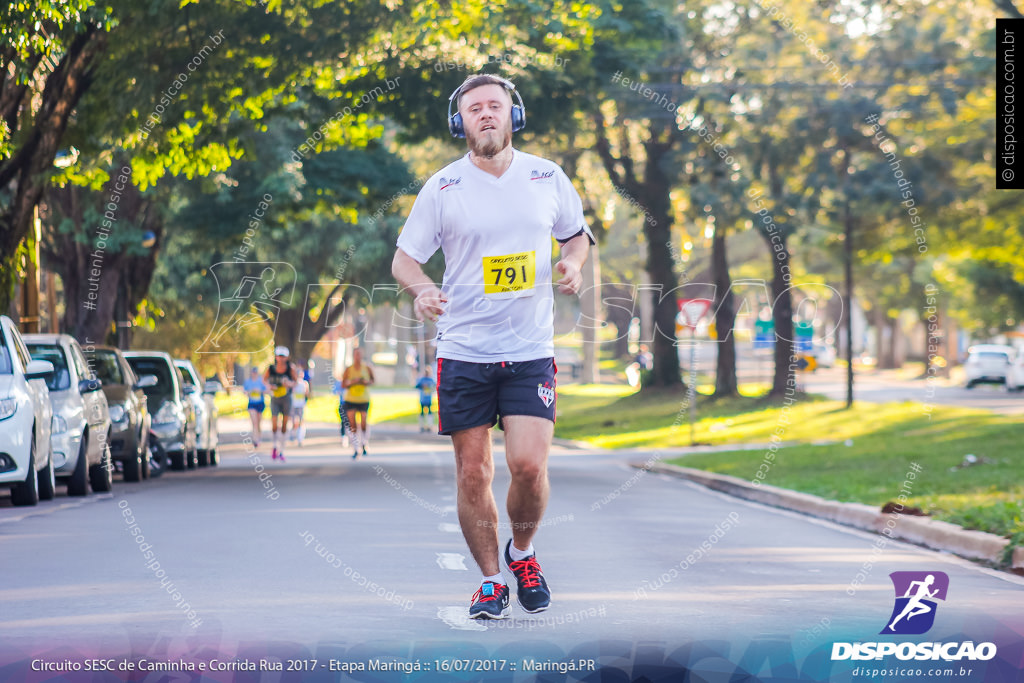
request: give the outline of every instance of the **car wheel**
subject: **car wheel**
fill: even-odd
[[[68,482],[67,489],[68,496],[83,496],[87,495],[89,491],[88,482],[88,470],[86,448],[87,450],[87,435],[83,434],[76,465]]]
[[[166,452],[158,440],[151,434],[147,441],[147,456],[148,478],[159,478],[167,467],[168,459]]]
[[[167,453],[168,469],[178,471],[186,470],[186,453],[183,451],[172,451]]]
[[[137,453],[134,456],[123,461],[123,474],[125,482],[140,482],[143,478],[143,457]]]
[[[197,449],[197,463],[198,467],[207,467],[209,464],[208,451],[204,449]]]
[[[55,470],[52,455],[52,448],[48,458],[48,463],[46,467],[38,473],[38,482],[39,496],[40,500],[53,500],[56,491]]]
[[[208,450],[208,462],[210,466],[217,466],[219,463],[219,459],[216,448]]]
[[[35,467],[35,462],[36,440],[33,432],[30,446],[28,468],[28,472],[25,481],[11,488],[11,496],[12,504],[16,506],[34,506],[38,504],[39,500],[39,490],[38,479]]]
[[[109,447],[109,443],[104,443],[101,462],[90,467],[89,475],[91,487],[94,492],[108,492],[112,490],[113,478],[113,466]]]

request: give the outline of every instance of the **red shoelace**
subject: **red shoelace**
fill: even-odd
[[[503,584],[496,584],[492,582],[488,582],[493,586],[493,592],[489,595],[485,595],[483,592],[483,586],[480,587],[473,596],[471,602],[476,603],[477,601],[481,602],[485,602],[497,599],[499,598],[499,589],[503,587]]]
[[[521,587],[535,587],[540,585],[539,576],[541,569],[534,555],[523,560],[518,561],[514,561],[509,564],[510,569],[515,573]]]

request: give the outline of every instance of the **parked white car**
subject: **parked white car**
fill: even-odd
[[[195,408],[196,419],[197,464],[201,467],[218,465],[217,447],[219,439],[218,428],[218,410],[215,404],[215,393],[222,389],[221,383],[214,381],[202,383],[194,366],[189,360],[175,359],[173,364],[180,370],[185,383],[185,390]]]
[[[1005,384],[1014,358],[1014,351],[1012,347],[1004,345],[988,344],[980,344],[968,347],[968,356],[964,364],[966,388],[970,388],[979,383],[990,383]]]
[[[6,316],[0,316],[0,486],[10,487],[12,503],[19,506],[33,506],[40,500],[53,499],[55,492],[55,479],[51,443],[52,410],[45,379],[54,371],[50,362],[33,360],[12,320]]]
[[[1008,390],[1017,392],[1024,391],[1024,348],[1017,350],[1007,376],[1006,385]]]
[[[48,361],[53,364],[54,370],[46,381],[54,414],[52,434],[53,455],[57,478],[67,483],[68,496],[87,496],[90,486],[95,493],[111,491],[113,468],[110,449],[111,423],[107,400],[102,390],[102,383],[91,372],[79,343],[68,334],[31,334],[24,337],[26,346],[34,359]]]
[[[820,342],[814,342],[811,351],[807,354],[814,357],[818,368],[834,368],[837,356],[834,348],[831,344],[827,344]]]

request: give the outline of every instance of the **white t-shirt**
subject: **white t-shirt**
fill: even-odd
[[[477,167],[469,159],[468,154],[436,173],[421,189],[396,245],[421,265],[440,248],[444,254],[446,267],[441,288],[448,300],[444,313],[438,318],[437,357],[474,362],[523,361],[554,356],[553,335],[552,237],[564,241],[584,231],[593,242],[592,234],[585,222],[580,197],[561,168],[553,162],[514,149],[511,165],[499,179]]]
[[[309,390],[307,382],[303,379],[299,378],[292,390],[292,407],[295,408],[305,406]]]

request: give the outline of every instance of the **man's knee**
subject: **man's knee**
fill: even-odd
[[[523,484],[538,484],[543,481],[546,475],[546,464],[543,459],[535,458],[517,458],[508,460],[509,469],[511,477],[517,482]]]

